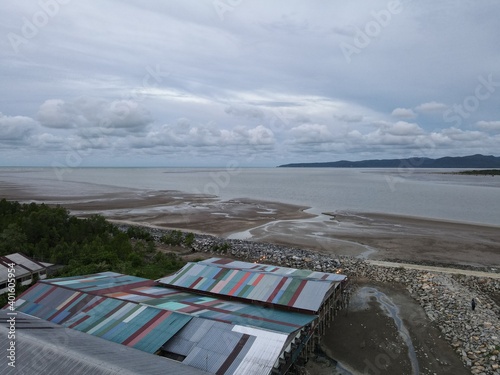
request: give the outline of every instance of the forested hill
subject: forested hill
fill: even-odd
[[[500,168],[500,157],[491,156],[487,156],[479,154],[461,157],[445,157],[436,159],[426,158],[387,159],[374,160],[352,161],[343,160],[332,162],[306,163],[297,163],[281,165],[279,167],[327,168],[403,168],[407,167],[416,168]]]

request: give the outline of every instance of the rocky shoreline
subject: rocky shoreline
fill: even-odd
[[[192,252],[207,253],[222,257],[226,256],[248,261],[252,261],[326,272],[340,272],[352,279],[361,278],[384,283],[399,283],[405,286],[409,293],[424,309],[428,318],[438,326],[442,334],[473,374],[488,375],[500,375],[500,304],[498,300],[500,295],[500,279],[450,274],[433,273],[424,271],[406,269],[402,267],[395,268],[375,266],[361,259],[343,256],[331,256],[307,250],[266,243],[220,238],[208,235],[196,234],[192,247]],[[162,229],[142,227],[149,231],[157,241],[171,231]],[[470,307],[473,297],[477,303],[475,310]],[[123,230],[128,226],[120,226]]]

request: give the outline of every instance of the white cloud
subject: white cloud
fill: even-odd
[[[479,131],[472,131],[464,130],[453,127],[442,130],[443,134],[452,140],[457,141],[465,142],[465,143],[478,141],[483,140],[487,138],[487,134]]]
[[[385,122],[380,123],[379,131],[383,134],[387,134],[401,136],[411,136],[420,135],[424,133],[424,131],[418,124],[414,123],[410,123],[403,121],[399,121],[395,123],[383,123]]]
[[[435,113],[439,113],[445,111],[448,107],[447,105],[434,101],[430,102],[429,102],[421,104],[416,107],[415,108],[416,111],[420,113],[430,114]]]
[[[187,119],[180,119],[174,124],[166,124],[156,129],[152,130],[143,137],[134,137],[130,144],[134,148],[160,148],[164,146],[180,149],[187,148],[208,148],[212,147],[221,148],[236,146],[244,148],[261,147],[273,147],[275,141],[273,132],[269,129],[262,125],[252,128],[247,128],[239,126],[232,129],[219,129],[213,125],[193,124]]]
[[[490,131],[500,131],[500,121],[480,121],[476,123],[476,125],[477,127],[483,130]]]
[[[391,114],[394,118],[395,117],[403,119],[412,119],[416,117],[417,116],[412,109],[402,108],[397,108],[393,110]]]
[[[261,125],[260,125],[255,128],[246,131],[248,135],[248,140],[249,144],[254,145],[271,145],[275,143],[274,135],[271,130]]]
[[[76,126],[75,121],[79,120],[77,113],[71,113],[71,108],[67,108],[66,103],[62,100],[54,99],[50,99],[45,101],[40,107],[37,116],[38,119],[42,125],[51,128],[59,128],[64,129],[73,128]]]

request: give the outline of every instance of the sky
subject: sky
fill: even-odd
[[[167,1],[111,0],[2,0],[0,7],[0,166],[138,166],[193,167],[214,166],[271,167],[285,163],[417,157],[465,156],[473,154],[500,155],[500,2],[496,0],[392,0],[388,1],[336,0],[171,0]]]

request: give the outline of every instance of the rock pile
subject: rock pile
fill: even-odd
[[[490,299],[488,295],[477,291],[467,286],[472,281],[468,280],[462,283],[449,276],[440,274],[433,274],[425,272],[416,272],[413,285],[408,288],[410,292],[422,305],[428,317],[436,323],[445,337],[461,357],[463,362],[470,368],[473,374],[500,374],[500,362],[499,358],[500,342],[500,308]],[[471,303],[473,297],[477,303],[477,307],[473,311]]]

